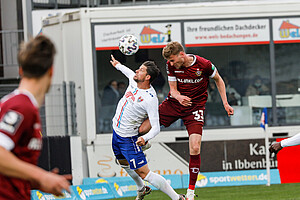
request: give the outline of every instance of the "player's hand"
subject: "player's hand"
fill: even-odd
[[[234,110],[229,104],[225,104],[224,107],[228,115],[229,116],[235,115],[234,114]]]
[[[115,59],[113,55],[111,55],[111,59],[110,63],[115,67],[116,65],[120,63],[120,62]]]
[[[178,95],[176,99],[178,100],[180,104],[186,107],[188,106],[192,106],[191,98],[188,97],[183,95]]]
[[[139,146],[144,146],[145,145],[145,141],[143,137],[139,137],[137,140],[136,144]]]
[[[282,147],[280,142],[274,142],[269,148],[270,153],[274,153],[276,154],[284,147]]]
[[[68,180],[69,180],[73,177],[70,175],[58,175],[58,169],[56,168],[52,171],[54,172],[47,172],[43,173],[38,181],[35,186],[36,186],[36,188],[42,191],[47,193],[51,193],[57,196],[62,196],[63,194],[63,190],[65,190],[70,193],[70,184]]]

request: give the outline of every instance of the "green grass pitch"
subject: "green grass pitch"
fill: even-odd
[[[242,186],[220,187],[216,187],[196,188],[195,192],[198,196],[198,199],[196,196],[195,200],[255,200],[300,200],[300,183],[295,183],[293,184],[277,184],[269,186],[262,185],[248,186]],[[166,200],[171,199],[161,191],[152,191],[151,194],[145,197],[144,200]],[[187,189],[177,189],[176,192],[178,193],[185,194]],[[121,200],[132,200],[136,197],[128,197],[126,198],[118,198]]]

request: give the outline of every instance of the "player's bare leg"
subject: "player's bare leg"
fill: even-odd
[[[198,174],[200,170],[200,161],[201,163],[200,156],[200,152],[201,142],[202,136],[199,134],[191,134],[189,137],[189,151],[190,153],[189,170],[190,177],[189,182],[189,187],[187,191],[186,198],[188,200],[194,200],[194,198],[196,195],[194,194],[195,186],[197,180]]]
[[[134,171],[143,179],[148,182],[152,185],[166,194],[173,200],[185,200],[184,197],[184,196],[177,194],[174,190],[166,180],[166,179],[162,177],[162,176],[151,171],[150,170],[147,164],[142,167]]]

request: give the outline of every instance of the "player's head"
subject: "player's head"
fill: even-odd
[[[147,67],[147,74],[151,76],[149,80],[150,83],[152,83],[154,79],[155,80],[157,78],[160,72],[160,71],[156,64],[152,61],[147,61],[142,64]]]
[[[186,54],[185,54],[183,46],[178,42],[170,42],[164,47],[162,53],[163,57],[169,61],[171,65],[178,69],[179,68],[184,65],[185,59]]]
[[[149,85],[153,80],[155,80],[159,74],[160,70],[159,69],[153,61],[147,61],[143,63],[137,71],[136,69],[136,75],[134,76],[134,80],[137,82],[143,82],[148,80],[149,81]]]
[[[177,55],[181,52],[184,52],[184,49],[182,45],[178,42],[169,42],[163,49],[162,53],[163,57],[167,60],[169,60],[170,56],[173,55]]]
[[[54,56],[56,52],[54,44],[45,36],[41,35],[39,35],[27,42],[22,44],[18,56],[18,61],[21,69],[22,75],[23,77],[30,78],[39,78],[46,74],[47,71],[53,66]]]

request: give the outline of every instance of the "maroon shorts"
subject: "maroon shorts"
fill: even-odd
[[[185,107],[176,102],[173,102],[169,100],[164,100],[159,106],[159,110],[160,124],[166,126],[164,127],[169,127],[171,124],[179,119],[182,119],[184,124],[186,127],[189,135],[194,134],[198,134],[202,135],[202,131],[204,123],[204,113],[205,107],[199,105],[193,105],[189,107]]]

